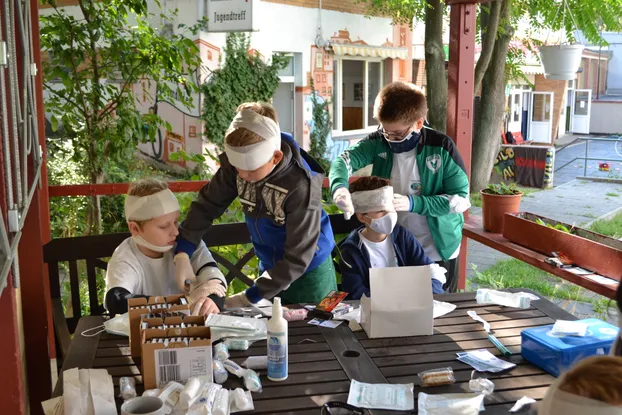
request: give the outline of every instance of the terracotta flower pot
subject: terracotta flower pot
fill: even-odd
[[[486,193],[482,190],[480,193],[482,200],[482,205],[483,227],[485,231],[493,233],[502,233],[503,229],[505,214],[508,213],[515,213],[519,212],[520,204],[522,193],[514,195],[499,195]]]

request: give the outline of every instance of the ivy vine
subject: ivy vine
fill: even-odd
[[[223,65],[211,73],[209,80],[201,86],[201,91],[204,97],[204,104],[202,118],[204,122],[208,141],[222,148],[225,133],[235,115],[237,107],[244,102],[262,101],[270,103],[279,83],[278,72],[287,66],[292,57],[280,54],[273,55],[270,64],[266,63],[258,53],[253,54],[249,53],[250,45],[250,36],[243,33],[231,33],[227,35],[224,51],[225,60]]]
[[[312,127],[310,133],[310,150],[309,154],[317,160],[324,169],[328,172],[330,165],[330,161],[327,157],[327,138],[332,130],[332,122],[329,107],[329,100],[321,97],[315,89],[313,78],[312,76],[310,85],[312,90],[311,101],[313,107],[312,112]]]

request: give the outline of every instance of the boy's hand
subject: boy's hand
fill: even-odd
[[[354,208],[353,206],[350,192],[345,187],[341,187],[334,191],[333,200],[335,204],[344,214],[344,219],[349,220],[354,213]]]
[[[186,286],[185,284],[186,280],[190,280],[193,283],[196,279],[188,254],[181,252],[174,256],[174,264],[175,280],[181,292],[186,292]]]
[[[252,304],[248,299],[244,292],[239,292],[241,293],[236,294],[225,299],[225,308],[237,308],[250,307]]]
[[[396,212],[403,211],[411,211],[411,201],[409,196],[405,196],[398,194],[394,194],[393,201],[394,208]]]
[[[212,300],[206,296],[204,296],[197,300],[193,308],[192,315],[196,315],[207,316],[211,314],[216,314],[220,313],[218,306]]]

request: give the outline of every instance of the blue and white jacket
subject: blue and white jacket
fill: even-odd
[[[235,169],[229,162],[226,153],[219,154],[220,167],[210,182],[200,190],[198,200],[193,202],[185,219],[181,225],[176,250],[191,254],[215,219],[221,216],[237,196],[242,203],[247,225],[256,254],[260,261],[260,272],[268,271],[269,278],[258,278],[253,285],[246,290],[246,295],[251,302],[255,303],[264,298],[270,299],[278,294],[306,272],[315,269],[330,256],[334,245],[334,238],[329,218],[322,207],[322,184],[325,173],[316,161],[300,148],[289,133],[281,133],[281,147],[284,157],[271,174],[261,181],[253,183],[242,180]]]
[[[370,290],[369,271],[371,264],[369,253],[359,234],[365,226],[361,226],[350,233],[341,246],[341,256],[340,265],[342,280],[342,290],[349,293],[348,299],[360,299],[363,294],[370,297]],[[398,224],[390,235],[398,262],[398,266],[415,266],[428,265],[433,263],[424,252],[421,246],[410,231]],[[431,282],[433,294],[443,294],[442,282],[433,278]]]

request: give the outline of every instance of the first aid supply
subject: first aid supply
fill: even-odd
[[[524,292],[514,293],[480,288],[477,290],[476,299],[477,304],[495,304],[508,307],[520,308],[525,309],[531,307],[531,301],[540,299],[536,295]]]
[[[213,415],[229,415],[230,411],[230,407],[229,392],[227,389],[222,388],[217,392],[212,411]]]
[[[284,310],[283,313],[283,318],[289,322],[296,321],[300,321],[305,320],[308,314],[308,310],[304,308],[300,309],[292,309]]]
[[[288,378],[288,323],[283,317],[281,302],[280,297],[274,297],[273,302],[272,316],[267,323],[267,349],[268,365],[267,374],[269,380],[276,381],[282,381]]]
[[[483,403],[485,395],[481,394],[445,394],[431,395],[421,392],[418,395],[418,411],[419,415],[476,415],[485,409]]]
[[[553,325],[542,326],[526,329],[521,332],[521,353],[523,358],[554,376],[558,376],[582,359],[593,355],[604,354],[609,354],[611,347],[619,332],[619,328],[595,318],[591,318],[578,321],[587,326],[587,331],[584,337],[553,334]]]
[[[217,392],[223,387],[217,384],[212,383],[208,383],[203,386],[201,391],[201,395],[199,397],[189,409],[186,415],[211,415],[211,411],[213,407]]]
[[[480,377],[475,379],[472,379],[476,372],[474,370],[471,375],[471,379],[469,382],[469,388],[471,392],[484,394],[485,395],[489,395],[493,393],[495,388],[494,384],[490,379]]]
[[[259,377],[257,373],[253,370],[247,369],[243,376],[244,384],[247,389],[252,392],[262,392],[262,385]]]
[[[223,342],[216,344],[213,348],[214,358],[218,360],[223,361],[227,360],[229,357],[229,353],[228,348]]]
[[[247,411],[254,410],[253,400],[251,393],[240,388],[236,388],[235,390],[230,393],[230,403],[231,412]]]
[[[414,384],[372,384],[362,383],[352,379],[350,387],[347,403],[356,407],[372,409],[383,409],[399,411],[410,411],[414,409]]]
[[[137,396],[136,388],[135,383],[135,379],[132,377],[121,377],[119,381],[120,390],[120,394],[123,400],[128,400]]]
[[[233,339],[227,339],[224,341],[224,345],[226,346],[228,350],[232,350],[243,351],[248,350],[253,341],[236,339],[235,338]]]
[[[351,194],[352,203],[355,212],[360,213],[377,212],[382,211],[391,212],[395,212],[393,201],[393,196],[394,192],[392,186],[385,186],[374,190],[360,191]]]
[[[491,372],[495,373],[514,368],[517,365],[501,360],[495,356],[486,349],[480,349],[480,350],[465,352],[457,352],[458,360],[471,366],[477,371],[486,372]]]
[[[467,311],[467,315],[474,320],[482,323],[486,332],[488,333],[488,338],[498,350],[502,352],[504,356],[509,356],[512,354],[492,333],[491,328],[489,323],[479,316],[478,316],[476,312],[472,310]]]
[[[110,319],[105,321],[103,325],[94,327],[86,330],[81,333],[82,336],[87,337],[93,337],[105,332],[115,335],[129,337],[130,333],[129,313],[123,313],[125,314],[120,314]]]
[[[553,326],[551,330],[551,334],[555,335],[568,336],[575,336],[584,337],[587,333],[588,327],[586,324],[579,321],[573,321],[557,320]]]
[[[456,382],[453,371],[452,367],[443,368],[428,370],[418,373],[418,377],[420,378],[422,387],[428,387],[446,385],[452,384]]]
[[[230,360],[225,360],[223,363],[224,368],[230,373],[238,377],[242,377],[244,375],[245,371],[245,370],[236,363]]]
[[[267,356],[249,356],[241,365],[249,369],[258,370],[267,369],[268,363],[268,361]]]
[[[228,373],[223,364],[221,361],[214,359],[212,362],[212,366],[214,381],[219,384],[223,384],[228,378]]]
[[[520,411],[524,407],[528,405],[530,405],[536,402],[536,400],[528,397],[524,396],[518,400],[510,410],[510,413],[514,413]]]
[[[239,169],[247,171],[253,171],[266,164],[273,156],[275,151],[280,150],[281,146],[280,128],[276,122],[270,118],[261,115],[249,109],[243,109],[237,113],[230,125],[228,130],[231,131],[242,128],[249,130],[264,139],[257,143],[240,147],[231,146],[225,143],[225,152],[231,165]]]
[[[181,393],[185,386],[177,382],[170,382],[163,388],[159,397],[164,404],[164,414],[170,414],[178,403],[179,399]]]
[[[182,409],[188,409],[200,395],[202,388],[202,382],[197,377],[193,377],[188,379],[185,386],[180,395],[178,406]]]

